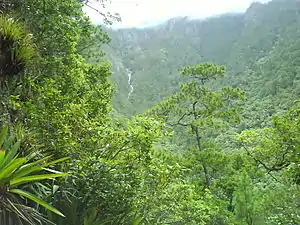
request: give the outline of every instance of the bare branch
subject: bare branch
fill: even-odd
[[[172,124],[168,124],[168,125],[173,126],[179,125],[184,126],[188,126],[191,124],[185,124],[180,122],[187,116],[189,116],[193,114],[192,112],[189,113],[184,113],[179,119],[176,123]]]
[[[85,3],[86,6],[95,11],[105,18],[107,18],[107,16],[103,13],[101,12],[96,8],[90,5],[89,6],[89,1],[87,0]]]

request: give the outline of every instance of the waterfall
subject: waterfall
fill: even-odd
[[[129,89],[128,98],[129,99],[134,90],[134,88],[132,82],[132,71],[131,70],[127,68],[126,70],[127,72],[128,80],[128,84],[130,91]]]

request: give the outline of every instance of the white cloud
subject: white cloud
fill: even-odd
[[[189,16],[195,18],[202,18],[223,13],[236,11],[242,11],[246,10],[253,0],[111,0],[111,3],[108,2],[105,10],[113,13],[119,13],[122,19],[121,24],[115,24],[114,27],[140,27],[148,24],[152,24],[169,19],[170,18],[178,16]],[[85,6],[85,11],[90,17],[93,22],[98,24],[102,23],[102,18],[97,12]],[[94,2],[93,7],[98,8],[100,11],[104,10],[95,3]]]

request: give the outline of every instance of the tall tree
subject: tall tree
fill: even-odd
[[[210,63],[204,63],[193,66],[185,66],[181,72],[181,75],[189,78],[188,81],[180,86],[180,92],[177,93],[168,98],[151,110],[155,114],[164,116],[168,125],[173,127],[176,126],[180,126],[193,135],[194,142],[197,150],[198,159],[201,165],[204,176],[204,185],[208,188],[211,184],[212,178],[210,174],[207,159],[210,153],[206,146],[208,146],[209,141],[219,133],[217,129],[222,127],[228,122],[239,122],[239,117],[238,110],[239,104],[243,101],[244,97],[243,91],[237,88],[226,87],[219,90],[208,89],[207,83],[224,76],[225,71],[225,67]],[[185,140],[192,140],[189,136]]]

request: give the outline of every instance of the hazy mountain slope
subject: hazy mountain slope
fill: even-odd
[[[247,91],[248,98],[246,110],[244,112],[244,117],[249,118],[248,123],[251,126],[264,126],[267,117],[280,110],[292,105],[294,100],[300,96],[300,5],[300,1],[294,0],[275,0],[266,5],[258,4],[253,4],[246,13],[244,28],[240,37],[234,45],[228,61],[227,65],[231,70],[231,77],[225,81],[234,86],[238,86]]]
[[[123,29],[116,31],[110,30],[109,33],[112,37],[111,50],[125,68],[130,68],[133,72],[133,81],[134,90],[128,101],[127,96],[129,90],[127,81],[124,77],[124,72],[115,72],[113,77],[120,87],[116,96],[117,102],[116,107],[122,111],[133,113],[140,112],[158,102],[165,97],[176,91],[179,82],[178,69],[185,65],[207,61],[211,61],[226,65],[228,69],[228,76],[220,83],[238,86],[248,91],[248,115],[254,117],[253,113],[259,117],[258,124],[273,112],[271,108],[279,107],[283,108],[299,95],[300,35],[300,0],[274,0],[267,4],[253,3],[244,14],[228,14],[204,20],[190,20],[186,18],[174,18],[159,26],[145,29]],[[262,112],[263,108],[270,108],[270,112]]]
[[[207,20],[201,22],[197,20],[189,20],[186,18],[180,18],[172,19],[164,24],[157,27],[145,29],[127,29],[115,31],[109,31],[112,38],[111,46],[114,50],[116,55],[122,59],[123,64],[132,69],[134,73],[133,81],[134,83],[134,91],[131,97],[131,101],[134,106],[136,112],[140,112],[158,102],[163,98],[175,91],[179,81],[178,70],[184,65],[197,63],[201,61],[216,61],[219,63],[224,63],[224,59],[229,53],[234,42],[238,37],[241,26],[241,19],[242,15],[225,15],[220,17]],[[124,98],[124,93],[118,92],[116,98]],[[114,79],[118,80],[121,75],[115,74]],[[225,32],[229,28],[231,32]],[[220,51],[223,54],[215,54]],[[127,104],[125,100],[122,103]],[[128,85],[124,82],[123,85]]]

